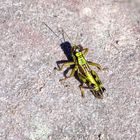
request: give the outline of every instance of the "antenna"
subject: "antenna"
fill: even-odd
[[[68,35],[63,29],[62,27],[61,30],[61,31],[58,29],[59,32],[61,32],[63,39],[64,43],[65,42],[65,38],[64,34],[65,34],[70,42],[72,42],[72,41]],[[59,34],[57,34],[53,31],[51,27],[50,28],[44,21],[43,24],[48,28],[49,28],[50,32],[51,30],[55,36],[61,40],[62,43],[62,38],[60,39],[61,38],[57,35]]]
[[[50,32],[51,30],[55,36],[61,40],[61,43],[62,41],[58,35],[58,34],[55,33],[51,28],[51,26],[50,28],[44,21],[43,24],[48,28],[49,28]]]
[[[70,42],[72,42],[72,41],[68,35],[63,29],[64,28],[61,28],[62,32],[62,34],[65,42],[64,33],[66,35]]]

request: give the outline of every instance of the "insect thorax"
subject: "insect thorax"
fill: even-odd
[[[78,65],[85,65],[87,63],[82,53],[83,52],[78,52],[74,55],[76,55],[78,63],[80,64]]]

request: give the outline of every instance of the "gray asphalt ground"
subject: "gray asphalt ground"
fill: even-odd
[[[140,140],[140,1],[138,0],[75,0],[0,0],[0,140]],[[91,61],[99,63],[104,67],[108,67],[109,71],[100,71],[94,68],[100,77],[106,89],[105,97],[101,100],[94,97],[89,90],[85,90],[85,98],[82,98],[79,87],[79,83],[74,77],[62,82],[58,82],[63,76],[63,71],[58,72],[54,70],[57,61],[62,60],[68,60],[60,45],[61,32],[59,31],[62,27],[68,35],[70,40],[65,36],[66,41],[71,41],[72,44],[80,44],[90,49],[86,58]],[[56,33],[59,37],[58,39],[43,23],[47,23]]]

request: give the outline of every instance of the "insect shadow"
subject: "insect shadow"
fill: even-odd
[[[62,60],[56,61],[57,65],[58,68],[61,64],[62,64],[66,62],[73,62],[74,61],[72,55],[71,50],[72,46],[70,42],[68,41],[64,41],[66,42],[62,42],[60,45],[61,48],[65,55],[67,59],[68,60]],[[65,69],[63,73],[64,77],[67,77],[68,72],[74,68],[74,65],[69,66],[71,67],[66,68],[66,71]],[[79,78],[77,74],[77,73],[76,71],[74,75],[75,79],[77,79],[81,84],[82,82]]]

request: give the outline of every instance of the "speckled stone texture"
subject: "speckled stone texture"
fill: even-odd
[[[0,0],[0,140],[140,140],[140,0]],[[72,43],[80,44],[89,49],[87,59],[101,64],[104,67],[108,67],[109,71],[100,71],[96,70],[105,86],[107,95],[103,100],[96,99],[89,90],[85,90],[85,98],[82,98],[79,88],[79,83],[74,77],[62,82],[58,80],[63,77],[63,72],[53,71],[56,66],[56,61],[61,60],[68,60],[60,46],[61,42],[43,23],[47,23],[56,33],[61,39],[60,29],[63,28],[68,35]],[[67,41],[69,39],[65,37]]]

